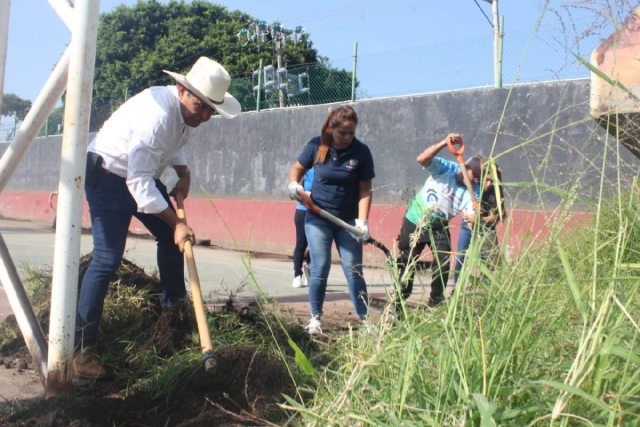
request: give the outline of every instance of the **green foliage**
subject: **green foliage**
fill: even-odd
[[[465,292],[460,283],[451,300],[433,310],[420,306],[408,311],[402,322],[394,321],[388,308],[381,316],[376,337],[353,334],[337,338],[329,350],[334,356],[328,366],[318,368],[323,373],[313,400],[308,402],[288,401],[287,407],[302,418],[300,425],[343,425],[345,420],[354,420],[361,425],[392,425],[405,426],[444,425],[487,426],[582,425],[581,420],[588,420],[590,425],[636,425],[640,413],[638,376],[640,330],[636,320],[640,312],[640,284],[637,271],[640,267],[640,223],[636,219],[640,198],[636,191],[602,201],[591,213],[591,218],[580,225],[570,214],[553,217],[554,226],[547,238],[509,262],[501,257],[494,271],[489,271],[479,256],[481,242],[473,239],[461,276],[462,284],[468,279],[472,284]],[[483,271],[484,279],[471,278],[470,271]]]
[[[110,12],[101,14],[97,45],[91,130],[96,130],[123,101],[150,86],[172,84],[173,80],[161,70],[168,70],[186,73],[199,56],[207,56],[223,64],[234,80],[229,91],[240,100],[244,111],[256,109],[256,99],[251,78],[253,71],[258,69],[261,58],[265,65],[277,65],[273,41],[267,40],[258,48],[237,37],[239,30],[256,19],[240,11],[230,11],[219,5],[201,0],[195,0],[189,3],[173,0],[163,4],[156,0],[141,1],[130,7],[122,5]],[[316,89],[332,91],[337,95],[327,96],[328,102],[350,99],[351,82],[349,73],[323,64],[318,70],[318,76],[311,82]],[[322,60],[318,55],[307,35],[303,35],[300,43],[288,43],[283,49],[283,62],[288,67],[304,64],[316,63]]]
[[[38,137],[58,134],[58,125],[63,124],[64,116],[64,107],[58,107],[50,114],[48,118],[48,122],[43,127],[37,135]]]
[[[31,101],[23,99],[16,95],[11,93],[3,94],[2,103],[2,116],[16,116],[16,121],[22,121],[30,109],[31,107]]]
[[[351,96],[351,90],[352,78],[351,73],[344,70],[338,70],[333,68],[325,61],[315,64],[290,67],[288,70],[290,76],[295,76],[305,74],[308,76],[308,82],[309,92],[289,98],[285,96],[283,102],[283,106],[290,106],[313,105],[338,102],[349,100]],[[279,107],[279,91],[274,91],[268,92],[263,89],[262,96],[261,108],[275,108]],[[254,109],[256,105],[247,107],[243,110]],[[255,97],[251,94],[254,103],[255,104]]]
[[[15,135],[16,127],[19,122],[23,121],[26,115],[29,111],[31,107],[31,101],[23,99],[16,95],[11,93],[2,95],[2,107],[1,116],[13,116],[14,120],[14,127],[6,134],[6,140],[8,141],[12,140]]]

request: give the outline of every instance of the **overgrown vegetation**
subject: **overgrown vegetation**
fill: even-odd
[[[110,419],[94,420],[92,405],[101,402],[80,402],[61,396],[57,399],[60,413],[52,416],[59,422],[68,423],[74,420],[86,420],[101,425],[119,420],[127,425],[134,417],[153,425],[170,420],[188,420],[198,416],[205,425],[219,419],[230,419],[263,423],[280,421],[287,416],[277,405],[282,393],[295,396],[294,383],[304,384],[309,378],[297,368],[287,340],[292,339],[301,350],[316,360],[320,357],[317,347],[285,311],[281,311],[279,322],[285,329],[276,328],[273,315],[264,313],[261,305],[256,303],[240,306],[231,296],[221,306],[208,313],[208,322],[214,339],[219,368],[213,375],[207,375],[201,370],[202,357],[192,308],[189,303],[171,310],[162,310],[159,303],[160,285],[156,275],[149,276],[140,268],[124,259],[106,299],[97,352],[112,377],[84,389],[81,382],[75,398],[105,398],[107,394],[118,395],[123,406],[111,408]],[[35,310],[46,334],[52,272],[24,265],[24,282]],[[12,315],[0,328],[0,356],[8,357],[27,356],[23,339]],[[29,407],[6,418],[0,417],[1,424],[33,418],[33,414],[49,414],[56,406],[46,402],[32,411]],[[81,260],[80,281],[90,259],[90,254]]]
[[[498,264],[490,271],[479,257],[482,241],[473,240],[460,279],[470,287],[456,291],[452,299],[433,310],[405,306],[403,320],[397,321],[388,307],[374,324],[374,334],[361,334],[354,331],[332,335],[330,345],[311,339],[267,300],[238,309],[231,298],[225,306],[209,314],[209,325],[224,362],[216,401],[198,394],[195,400],[244,422],[304,426],[385,425],[404,426],[563,426],[586,425],[623,426],[640,424],[640,354],[638,350],[640,306],[640,189],[633,177],[620,175],[622,156],[618,142],[594,131],[594,140],[602,146],[602,159],[592,159],[589,171],[559,163],[558,148],[578,150],[584,147],[562,147],[562,130],[553,130],[550,134],[525,136],[521,145],[505,151],[526,147],[536,160],[530,183],[507,183],[512,190],[524,188],[538,196],[541,211],[551,193],[558,201],[545,226],[548,234],[522,233],[518,256],[508,257],[506,245]],[[122,271],[107,302],[102,331],[101,355],[116,377],[117,392],[126,398],[147,392],[157,411],[165,414],[202,383],[195,382],[200,356],[190,306],[163,316],[159,308],[157,281],[152,277],[142,286],[127,286]],[[41,320],[46,321],[49,273],[28,268],[25,280]],[[258,405],[263,397],[249,379],[255,362],[261,365],[262,384],[277,385],[283,378],[290,383],[269,390],[271,401]],[[20,338],[13,323],[0,326],[0,351],[15,351]],[[578,202],[589,218],[578,220],[573,211]],[[550,186],[546,179],[552,172],[563,178]],[[534,144],[543,139],[541,154],[535,157]],[[508,224],[506,242],[514,226]],[[505,154],[491,152],[494,160]],[[582,6],[588,8],[595,2],[585,1]],[[244,375],[230,377],[237,370]],[[250,259],[245,266],[251,272]]]
[[[277,397],[288,415],[271,407],[252,413],[248,404],[236,416],[267,422],[263,415],[268,414],[273,422],[295,425],[461,425],[480,426],[503,425],[634,425],[640,415],[638,332],[637,320],[640,306],[637,270],[640,266],[640,223],[636,214],[640,205],[639,192],[632,191],[599,203],[589,221],[565,231],[562,226],[571,222],[571,214],[553,220],[557,226],[549,237],[511,262],[502,257],[495,271],[489,271],[477,255],[481,242],[473,242],[462,276],[472,285],[467,292],[457,292],[449,302],[433,310],[406,308],[408,315],[397,322],[388,308],[380,315],[375,336],[353,332],[332,336],[331,346],[319,345],[301,333],[301,328],[285,316],[275,325],[273,312],[256,303],[238,310],[231,301],[208,316],[217,349],[246,348],[287,364],[287,371],[298,390],[289,390],[285,401]],[[144,286],[132,286],[122,278],[141,279],[131,272],[137,267],[126,264],[107,301],[102,329],[104,361],[117,376],[117,383],[125,396],[145,391],[158,401],[171,402],[193,386],[200,359],[193,319],[189,319],[190,308],[180,313],[174,327],[161,328],[164,338],[169,330],[182,332],[169,339],[169,346],[160,344],[154,331],[158,331],[157,280],[151,276]],[[46,311],[48,274],[28,268],[27,281],[32,300],[39,311]],[[306,375],[297,367],[281,323],[314,366],[316,374]],[[5,325],[0,333],[3,346],[17,335]],[[474,278],[472,272],[482,271],[483,279]]]
[[[384,313],[379,324],[380,334],[373,339],[356,334],[340,337],[331,349],[334,358],[322,375],[313,400],[303,403],[290,401],[288,407],[299,412],[303,425],[341,425],[348,419],[356,425],[475,425],[481,426],[504,425],[636,425],[640,415],[640,387],[638,383],[638,310],[640,306],[638,275],[633,270],[640,268],[640,255],[637,248],[640,237],[640,222],[637,218],[638,193],[621,195],[622,205],[610,200],[601,203],[591,222],[573,229],[558,240],[558,232],[551,234],[543,244],[510,263],[503,259],[495,272],[488,271],[478,257],[479,241],[470,248],[475,265],[466,265],[464,274],[473,284],[471,292],[457,292],[447,304],[432,311],[416,310],[401,322],[393,322],[390,311]],[[475,267],[484,273],[483,281],[468,276]],[[568,215],[562,224],[571,221]]]

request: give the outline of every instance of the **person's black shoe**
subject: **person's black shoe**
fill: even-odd
[[[445,301],[444,297],[430,297],[427,305],[431,308],[435,308],[436,307]]]

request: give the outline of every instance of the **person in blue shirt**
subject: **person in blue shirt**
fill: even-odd
[[[494,177],[487,167],[484,168],[485,179],[480,202],[480,211],[479,216],[474,214],[470,215],[465,215],[461,224],[457,245],[457,251],[454,278],[457,287],[459,277],[465,258],[467,249],[469,248],[474,228],[474,223],[479,219],[479,225],[476,231],[483,239],[480,255],[487,263],[491,267],[496,264],[499,251],[499,242],[496,230],[497,224],[505,219],[506,215],[504,201],[504,192],[502,184],[502,174],[500,169],[496,164],[495,169],[495,177],[498,181],[494,182]]]
[[[296,233],[296,244],[293,253],[294,274],[293,285],[294,289],[308,286],[308,282],[310,274],[309,267],[310,262],[308,252],[305,260],[305,254],[308,244],[305,231],[305,221],[307,209],[302,203],[297,202],[296,209],[294,217],[294,221]],[[310,194],[314,175],[314,169],[312,168],[305,173],[302,184],[305,192]]]
[[[451,240],[448,221],[462,211],[466,214],[473,214],[474,208],[459,164],[436,156],[446,146],[449,139],[453,145],[460,145],[462,140],[459,134],[451,133],[442,141],[429,147],[417,156],[417,160],[429,175],[423,187],[410,202],[404,217],[398,244],[400,255],[397,260],[398,275],[402,299],[407,299],[412,293],[416,263],[425,247],[429,246],[433,254],[431,291],[428,305],[434,307],[445,299],[444,292],[449,277],[451,248]],[[483,160],[479,157],[473,157],[466,162],[466,169],[477,199],[479,198],[478,180],[480,176]]]
[[[360,319],[366,320],[368,303],[367,290],[362,270],[363,250],[362,243],[369,239],[368,220],[372,197],[372,180],[375,176],[373,158],[369,148],[355,137],[355,133],[358,120],[356,112],[349,105],[331,109],[321,131],[321,135],[312,139],[304,148],[290,171],[288,191],[291,199],[297,199],[297,192],[302,189],[299,183],[305,173],[312,168],[316,169],[311,191],[311,199],[318,206],[331,214],[360,229],[364,235],[359,238],[340,227],[310,211],[306,213],[305,228],[311,259],[311,277],[309,283],[309,295],[311,310],[311,318],[306,328],[310,334],[321,333],[321,317],[331,263],[331,248],[334,241],[340,255],[343,270],[347,280],[352,302]]]

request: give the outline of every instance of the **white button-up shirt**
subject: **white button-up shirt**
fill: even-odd
[[[168,165],[186,165],[186,156],[184,147],[188,140],[191,128],[184,123],[176,85],[175,86],[152,87],[131,98],[113,113],[90,144],[87,150],[98,153],[104,160],[104,169],[126,179],[127,185],[138,206],[138,212],[152,214],[156,214],[168,208],[167,203],[157,188],[154,180],[159,178]]]

